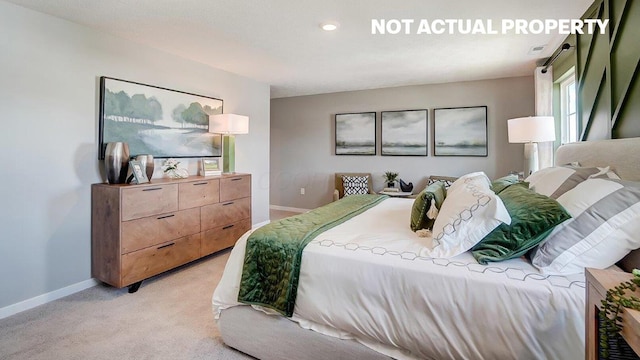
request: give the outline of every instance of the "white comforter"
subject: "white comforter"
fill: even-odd
[[[412,200],[391,198],[358,216],[320,235],[305,248],[302,260],[300,278],[293,320],[302,326],[332,336],[354,339],[375,350],[399,359],[584,359],[584,276],[579,274],[571,277],[542,275],[526,261],[519,259],[484,266],[477,263],[469,252],[450,259],[434,259],[429,257],[430,240],[416,236],[408,227]],[[213,296],[213,305],[216,316],[226,308],[239,305],[237,299],[246,241],[249,234],[245,234],[237,243],[231,254],[223,276]]]

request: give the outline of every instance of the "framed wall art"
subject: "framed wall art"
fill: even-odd
[[[381,137],[381,155],[404,156],[427,156],[428,128],[428,109],[422,109],[420,110],[388,111],[381,112],[381,126],[382,130]]]
[[[335,155],[376,155],[376,112],[364,112],[362,113],[347,113],[335,115]]]
[[[487,139],[487,106],[477,106],[475,107],[441,108],[434,110],[434,156],[479,156],[486,157],[488,154]]]
[[[222,114],[224,102],[220,99],[102,76],[100,80],[99,149],[99,159],[104,159],[105,144],[111,142],[124,142],[128,144],[130,155],[151,154],[156,158],[183,157],[219,157],[222,153],[222,135],[208,133],[209,115]]]

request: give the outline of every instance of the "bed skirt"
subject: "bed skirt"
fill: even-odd
[[[324,335],[314,331],[301,328],[297,323],[280,316],[271,316],[247,306],[236,306],[222,311],[218,324],[219,329],[225,344],[242,352],[262,360],[301,359],[314,360],[337,359],[346,359],[389,360],[388,356],[376,352],[353,340],[344,340]]]

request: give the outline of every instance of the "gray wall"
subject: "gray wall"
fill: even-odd
[[[59,19],[0,1],[0,105],[3,129],[0,133],[0,176],[2,180],[0,216],[0,308],[86,280],[90,279],[90,184],[102,181],[97,155],[99,76],[106,75],[220,98],[224,100],[224,110],[250,116],[251,134],[237,137],[237,171],[253,173],[253,224],[268,220],[269,189],[269,86],[252,80],[216,69]],[[191,173],[195,172],[196,160],[188,161]]]
[[[483,170],[491,177],[503,176],[514,170],[523,170],[523,144],[508,144],[506,122],[509,118],[534,115],[534,91],[533,76],[492,80],[379,89],[275,99],[271,103],[271,205],[308,209],[328,203],[332,200],[333,186],[333,173],[338,172],[373,172],[374,190],[380,190],[384,187],[382,175],[385,171],[398,171],[401,178],[423,188],[429,175],[443,175],[458,176],[476,170]],[[429,108],[429,157],[375,156],[336,156],[334,149],[334,115],[338,113],[377,111],[378,151],[380,155],[380,111],[418,109]],[[433,108],[488,105],[488,157],[433,157]],[[301,187],[305,188],[305,195],[300,194]]]

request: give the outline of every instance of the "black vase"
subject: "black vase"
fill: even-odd
[[[402,179],[399,180],[401,191],[404,192],[412,192],[413,188],[413,186],[412,182],[408,183],[409,184],[405,183]]]

